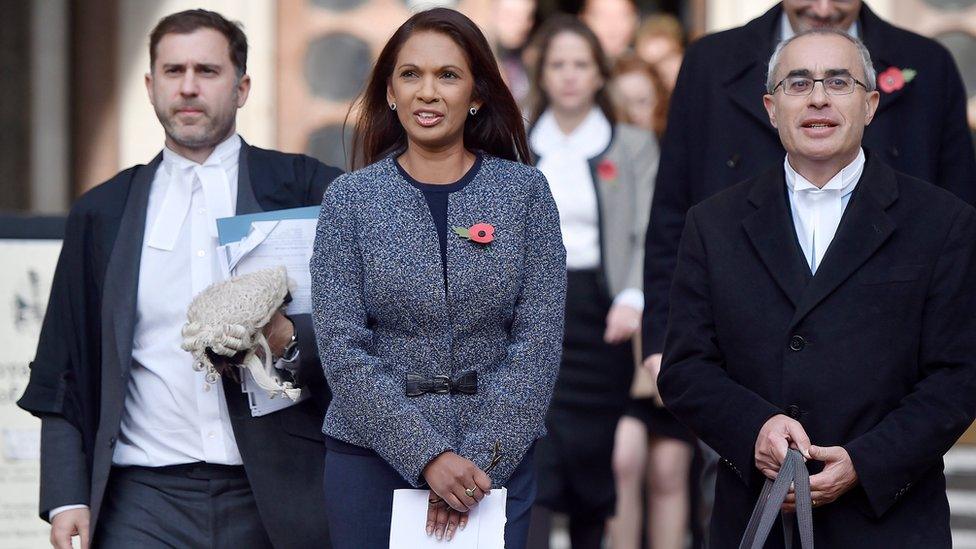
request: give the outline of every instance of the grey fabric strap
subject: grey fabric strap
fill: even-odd
[[[739,549],[762,549],[769,535],[778,513],[782,515],[785,545],[786,549],[792,549],[794,540],[792,522],[793,513],[780,512],[781,506],[789,491],[792,482],[796,497],[796,516],[800,537],[801,549],[813,549],[812,510],[808,472],[803,457],[797,450],[789,449],[775,481],[767,479],[764,485],[740,543]]]

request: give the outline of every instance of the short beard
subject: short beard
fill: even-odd
[[[235,121],[233,117],[229,117],[225,122],[219,126],[215,125],[216,121],[212,124],[204,128],[204,132],[199,137],[183,136],[178,136],[173,124],[169,122],[169,119],[161,119],[164,130],[168,138],[182,147],[193,150],[214,147],[226,139],[235,125]]]
[[[195,150],[215,147],[227,138],[236,124],[236,117],[234,113],[225,120],[210,119],[210,123],[204,127],[202,135],[196,138],[178,136],[174,120],[177,115],[168,116],[156,109],[156,114],[168,139],[186,149]],[[236,105],[239,95],[236,85],[231,102]]]

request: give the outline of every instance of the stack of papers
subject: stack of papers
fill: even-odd
[[[316,226],[320,208],[316,206],[257,213],[219,219],[217,223],[219,236],[218,261],[225,278],[273,267],[284,266],[293,285],[291,293],[293,300],[286,310],[288,314],[311,314],[310,282],[309,263],[312,255]]]
[[[316,225],[320,208],[316,206],[256,213],[218,219],[218,262],[224,279],[272,267],[285,266],[290,283],[292,300],[285,311],[290,315],[311,314],[311,299],[309,263],[312,255]],[[304,390],[297,401],[282,397],[270,398],[266,391],[259,388],[250,373],[245,370],[241,390],[248,395],[252,417],[259,417],[285,408],[309,398],[308,392]]]
[[[503,488],[493,488],[490,493],[473,509],[469,512],[469,519],[465,530],[457,529],[454,538],[450,541],[427,535],[426,528],[429,490],[401,489],[394,491],[390,539],[390,549],[503,549],[506,513],[507,490]]]

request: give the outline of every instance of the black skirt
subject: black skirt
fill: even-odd
[[[632,347],[630,342],[610,346],[603,341],[607,315],[612,303],[597,271],[569,271],[567,285],[566,322],[561,366],[546,424],[549,435],[538,442],[536,457],[539,490],[536,502],[554,511],[601,520],[612,515],[615,507],[615,491],[612,467],[612,452],[616,426],[629,401],[628,395],[633,373]]]
[[[649,436],[674,439],[694,445],[696,439],[691,431],[677,420],[673,414],[665,408],[660,406],[651,398],[632,399],[624,414],[635,418],[643,423]]]

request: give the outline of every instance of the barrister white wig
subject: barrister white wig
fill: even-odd
[[[281,307],[289,290],[287,273],[284,267],[276,267],[238,276],[211,285],[195,297],[188,308],[187,321],[182,330],[183,341],[182,348],[194,355],[194,369],[200,371],[207,370],[207,381],[214,384],[219,378],[219,374],[207,354],[208,350],[218,355],[229,357],[245,352],[243,360],[237,366],[250,372],[260,388],[268,391],[271,398],[282,394],[296,401],[302,391],[290,382],[282,382],[275,373],[268,342],[262,330]],[[258,349],[262,350],[263,358],[258,356]]]

